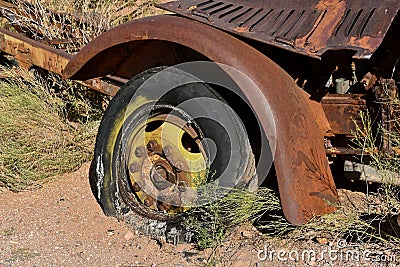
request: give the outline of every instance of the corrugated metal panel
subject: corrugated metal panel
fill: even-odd
[[[354,58],[369,58],[381,43],[400,7],[400,1],[388,0],[379,1],[367,0],[320,0],[302,1],[298,0],[288,1],[242,1],[234,0],[226,1],[204,0],[180,0],[160,5],[161,8],[165,9],[208,24],[215,27],[253,39],[300,53],[315,57],[319,57],[326,51],[330,49],[347,49],[356,50]]]

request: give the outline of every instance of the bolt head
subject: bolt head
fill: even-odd
[[[170,145],[166,145],[163,149],[164,155],[167,157],[171,155],[173,151],[172,147]]]
[[[163,202],[161,202],[159,201],[157,205],[160,210],[162,210],[166,211],[171,209],[173,207],[167,203]]]
[[[153,200],[149,197],[147,197],[144,201],[144,205],[148,207],[149,207],[153,204]]]
[[[183,162],[176,162],[174,165],[176,168],[178,172],[179,172],[183,170],[184,170],[185,166]]]
[[[132,187],[133,187],[134,192],[138,192],[142,190],[141,189],[139,185],[135,182]]]
[[[147,145],[147,149],[152,152],[153,151],[158,147],[158,144],[156,140],[150,140]]]
[[[132,173],[138,172],[140,170],[140,166],[138,162],[133,162],[133,163],[129,165],[129,171]]]
[[[140,158],[141,157],[145,155],[146,151],[146,150],[144,146],[138,146],[140,147],[136,147],[135,152],[134,152],[136,157]]]

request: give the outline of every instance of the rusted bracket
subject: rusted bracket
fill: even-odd
[[[5,53],[14,57],[22,68],[28,69],[34,66],[44,69],[59,75],[62,75],[62,71],[69,62],[73,55],[67,53],[62,50],[57,49],[26,37],[20,33],[16,33],[0,28],[0,50]],[[113,84],[103,81],[99,78],[96,78],[84,81],[80,81],[78,82],[90,88],[108,95],[114,95],[119,89],[121,87],[114,84],[121,84],[121,81],[114,79],[111,76],[106,79],[114,83]]]
[[[18,33],[14,33],[10,31],[0,28],[0,50],[7,54],[11,55],[19,62],[21,66],[28,69],[33,65],[50,71],[60,75],[65,66],[66,66],[72,57],[73,56],[61,50],[56,49],[28,38]]]
[[[363,110],[367,110],[367,105],[366,100],[362,99],[363,95],[347,94],[336,94],[334,95],[328,95],[321,99],[321,103],[325,113],[327,119],[328,119],[331,129],[330,133],[337,135],[338,134],[343,135],[352,136],[352,131],[356,131],[356,124],[361,126],[361,120],[359,116],[359,112]]]

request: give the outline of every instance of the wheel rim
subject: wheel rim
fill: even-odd
[[[151,117],[147,118],[136,124],[127,141],[126,167],[131,188],[139,204],[152,211],[157,211],[171,215],[177,215],[190,209],[190,203],[196,202],[196,194],[193,194],[198,186],[204,183],[207,179],[208,160],[203,140],[204,136],[197,124],[191,120],[183,111],[175,108],[167,107],[174,112],[163,112]],[[165,109],[165,106],[157,108]]]

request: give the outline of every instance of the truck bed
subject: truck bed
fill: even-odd
[[[319,58],[328,50],[354,50],[354,58],[367,59],[376,51],[381,44],[393,21],[396,17],[400,8],[400,0],[385,0],[381,1],[371,0],[310,0],[306,1],[298,0],[287,1],[273,0],[268,1],[212,0],[179,0],[160,5],[159,7],[192,19],[197,20],[223,30],[275,46],[313,57]]]

